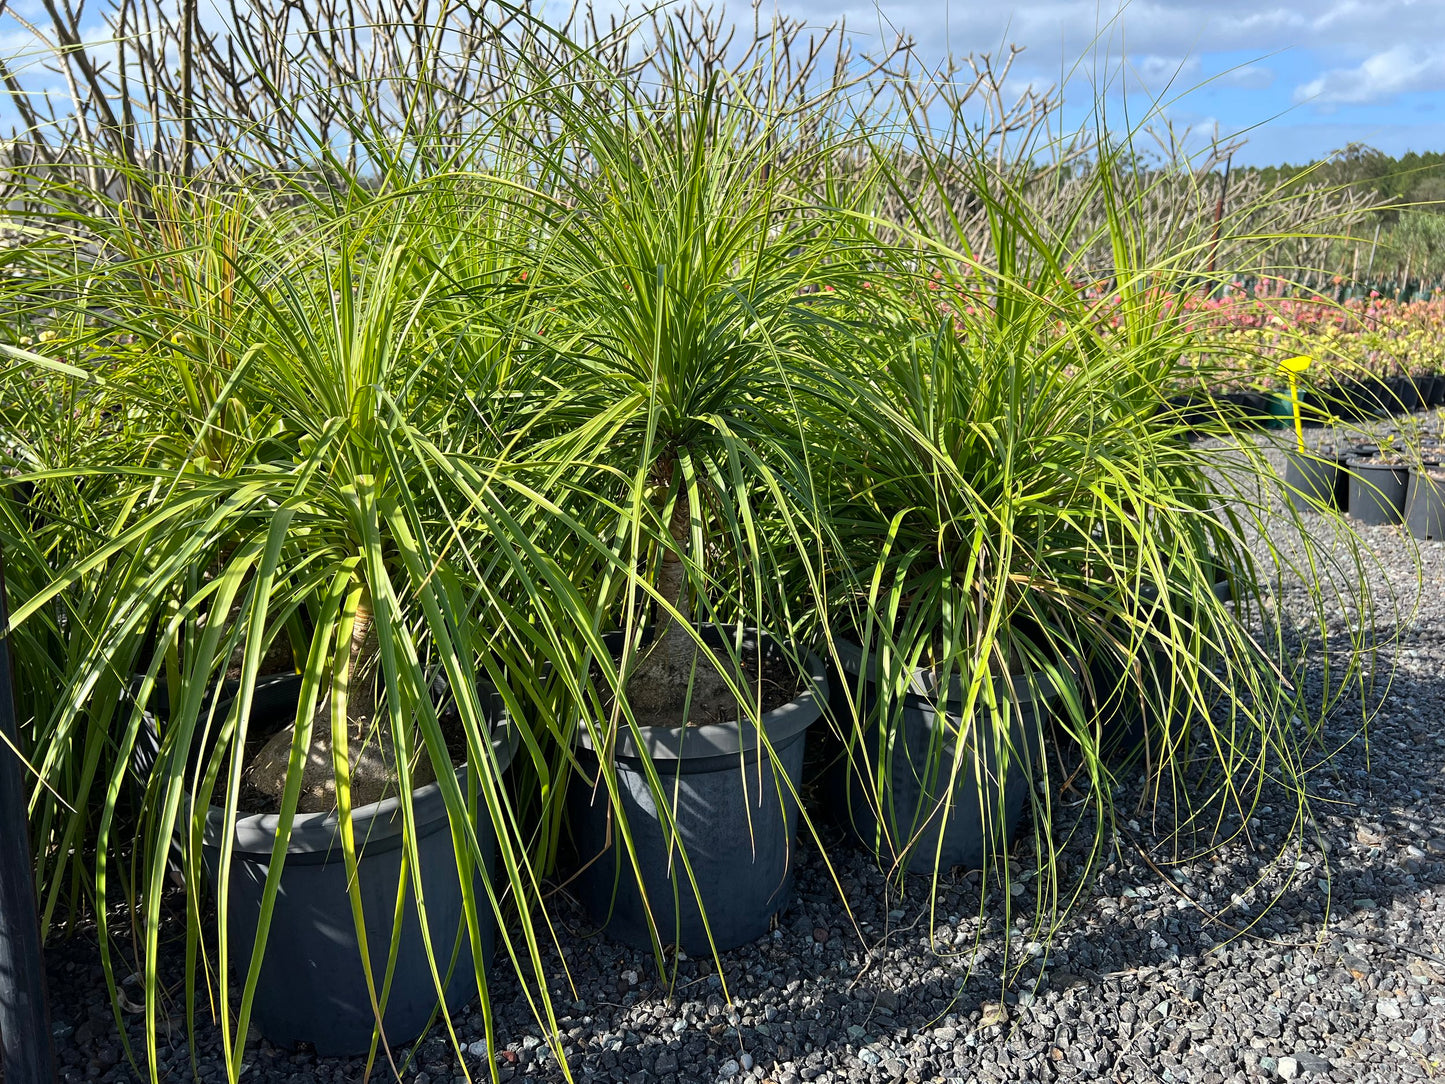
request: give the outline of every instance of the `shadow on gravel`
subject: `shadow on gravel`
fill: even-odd
[[[1006,920],[1004,891],[975,872],[941,877],[934,900],[938,925],[929,930],[929,880],[912,878],[907,899],[897,900],[882,874],[832,829],[823,829],[838,885],[811,844],[800,852],[795,900],[772,936],[723,957],[730,1006],[711,960],[679,960],[672,990],[657,981],[653,958],[596,936],[578,909],[563,901],[558,908],[575,995],[554,953],[547,956],[561,1035],[579,1079],[645,1082],[743,1078],[755,1066],[770,1080],[820,1067],[855,1066],[868,1078],[924,1080],[964,1073],[986,1044],[992,1058],[1007,1058],[1012,1033],[1061,1064],[1069,1056],[1054,1034],[1081,1011],[1121,1031],[1130,1010],[1090,1004],[1102,984],[1137,983],[1182,1002],[1199,1002],[1205,989],[1191,976],[1207,954],[1225,966],[1255,967],[1262,953],[1332,952],[1347,970],[1355,967],[1347,945],[1365,941],[1436,967],[1445,980],[1445,964],[1401,914],[1425,891],[1445,892],[1445,800],[1421,782],[1445,779],[1445,675],[1409,655],[1420,643],[1405,636],[1387,700],[1371,724],[1366,767],[1358,703],[1339,705],[1325,738],[1345,748],[1309,771],[1313,826],[1300,831],[1294,797],[1278,783],[1258,796],[1248,820],[1223,819],[1235,842],[1175,866],[1174,845],[1200,850],[1204,841],[1156,836],[1129,815],[1138,785],[1118,796],[1122,822],[1094,883],[1058,929],[1053,949],[1044,955],[1037,931],[1033,881],[1016,881]],[[122,1057],[92,938],[82,935],[50,949],[49,970],[63,1080],[135,1080]],[[500,959],[491,974],[501,1079],[560,1079],[509,965]],[[364,1061],[323,1058],[254,1041],[247,1050],[247,1081],[360,1081]],[[172,984],[165,999],[173,1032],[163,1040],[162,1078],[189,1079],[192,1065],[184,1023],[184,986]],[[463,1069],[435,1033],[416,1050],[406,1078],[449,1084]],[[197,1029],[196,1077],[221,1080],[219,1031],[208,1024]],[[481,1014],[472,1010],[459,1020],[458,1034],[467,1045],[483,1039]],[[931,1053],[900,1058],[889,1053],[927,1031]],[[1032,868],[1027,824],[1011,858],[1017,871]],[[1075,841],[1062,852],[1066,870],[1084,867],[1084,844]],[[176,964],[183,957],[183,927],[175,915],[168,938]],[[1249,1025],[1265,1036],[1282,1025],[1266,1014]],[[139,1016],[124,1016],[133,1041],[140,1042]],[[467,1071],[486,1074],[482,1056],[467,1056]],[[1158,1049],[1174,1033],[1158,1023]],[[1084,820],[1077,838],[1088,839],[1093,825]]]

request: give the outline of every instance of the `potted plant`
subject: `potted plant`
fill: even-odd
[[[231,1076],[238,1074],[250,1022],[276,1042],[311,1041],[321,1053],[360,1053],[413,1040],[437,1013],[455,1012],[482,991],[503,894],[489,879],[497,857],[525,928],[530,888],[505,775],[523,729],[515,694],[545,655],[515,647],[517,599],[499,606],[520,559],[515,537],[504,542],[472,521],[507,504],[514,522],[528,514],[475,468],[494,453],[517,397],[487,384],[503,372],[471,313],[477,348],[419,367],[439,338],[458,336],[425,246],[407,232],[419,221],[435,222],[451,204],[419,189],[411,200],[355,207],[332,219],[301,197],[271,203],[243,257],[229,247],[227,311],[161,309],[136,268],[179,278],[194,245],[111,267],[104,291],[112,335],[157,326],[137,366],[117,370],[99,350],[89,380],[134,415],[136,458],[78,468],[105,496],[99,507],[116,526],[58,565],[15,613],[21,623],[80,587],[106,604],[72,614],[70,633],[88,646],[72,658],[45,729],[60,738],[104,733],[119,750],[99,781],[106,794],[94,832],[97,919],[110,982],[110,884],[133,885],[143,973],[157,975],[165,883],[179,854],[192,934],[215,951],[215,997]],[[117,798],[140,763],[145,800],[132,836],[121,836]],[[481,393],[471,428],[434,409],[461,385]],[[289,637],[298,651],[299,673],[266,678],[262,660]],[[152,1074],[160,989],[154,979],[144,986]],[[187,398],[188,376],[204,377],[206,397]],[[202,971],[192,955],[186,979],[193,1000]],[[203,223],[179,221],[178,237],[194,241]]]
[[[1300,508],[1307,508],[1312,502],[1341,512],[1349,510],[1349,477],[1346,466],[1348,459],[1358,455],[1358,449],[1345,447],[1332,443],[1322,443],[1311,449],[1286,451],[1285,499]]]
[[[1012,351],[1031,336],[1020,322],[1011,332],[967,342],[947,320],[929,334],[898,328],[872,342],[855,372],[832,376],[834,406],[848,421],[838,432],[847,445],[867,449],[866,459],[843,458],[842,447],[829,449],[840,582],[853,588],[835,610],[827,649],[835,671],[830,715],[841,741],[824,786],[835,817],[894,874],[989,864],[1011,838],[1027,801],[1040,756],[1040,734],[1072,679],[1072,659],[1053,650],[1048,584],[1036,576],[1027,591],[1009,563],[1008,541],[1022,534],[1057,530],[1058,521],[1009,498],[1001,467],[1016,454],[992,436],[1012,409],[1018,417],[1040,406],[1039,387],[1025,397],[1016,383],[1038,375],[1016,366]]]
[[[1428,540],[1445,540],[1445,474],[1438,459],[1426,459],[1418,469],[1411,468],[1404,520],[1410,533],[1416,538]]]
[[[580,628],[578,659],[557,680],[572,723],[560,740],[577,748],[564,817],[577,855],[572,886],[599,925],[626,943],[693,954],[718,951],[760,937],[790,899],[803,742],[826,697],[821,664],[803,649],[787,618],[789,551],[811,533],[807,487],[797,475],[801,422],[790,402],[804,365],[828,350],[816,287],[848,272],[828,264],[837,227],[800,207],[793,185],[826,144],[782,164],[767,153],[779,122],[722,108],[714,85],[659,109],[631,98],[610,113],[584,103],[572,130],[588,175],[562,179],[558,202],[568,209],[548,231],[530,282],[551,313],[547,337],[569,386],[541,421],[554,435],[546,453],[567,464],[568,512],[609,545],[599,576],[611,586],[588,603],[592,628]]]
[[[1150,779],[1180,781],[1196,752],[1195,733],[1227,763],[1237,738],[1209,715],[1217,689],[1251,689],[1244,733],[1277,735],[1276,705],[1288,694],[1226,599],[1236,585],[1253,606],[1247,574],[1224,590],[1211,551],[1229,561],[1244,530],[1234,503],[1259,464],[1245,441],[1239,467],[1189,438],[1194,428],[1225,440],[1229,416],[1185,420],[1167,399],[1185,373],[1209,386],[1217,375],[1176,298],[1159,287],[1112,169],[1102,168],[1072,198],[1110,208],[1090,241],[1137,262],[1118,269],[1112,298],[1081,296],[1067,269],[1085,260],[1038,223],[1016,186],[971,158],[933,179],[941,191],[964,191],[985,210],[966,239],[959,220],[934,215],[927,201],[909,205],[910,240],[929,256],[924,274],[899,265],[896,318],[859,337],[852,365],[818,377],[828,417],[839,419],[812,458],[828,468],[832,632],[826,643],[839,690],[830,713],[839,749],[832,775],[836,814],[892,870],[938,874],[956,862],[989,863],[1006,844],[1026,805],[1034,807],[1035,843],[1047,860],[1059,777],[1034,788],[1054,757],[1079,758],[1062,776],[1107,821],[1113,788],[1100,705],[1119,695],[1144,699],[1160,732]],[[1119,662],[1105,689],[1093,688],[1086,661],[1112,651]],[[1150,669],[1127,664],[1142,655],[1163,663]],[[1148,680],[1147,669],[1175,674],[1169,683]],[[1184,549],[1180,540],[1207,539],[1207,546]]]
[[[1369,525],[1394,525],[1402,522],[1409,472],[1407,460],[1395,446],[1394,435],[1388,435],[1381,439],[1377,448],[1370,447],[1359,449],[1357,454],[1347,460],[1346,466],[1349,473],[1347,507],[1351,516]]]

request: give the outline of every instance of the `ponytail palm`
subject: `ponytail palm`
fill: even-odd
[[[657,107],[639,100],[619,116],[579,109],[574,132],[589,168],[585,177],[566,181],[545,230],[536,270],[538,297],[557,312],[545,331],[565,393],[544,413],[553,448],[584,466],[574,496],[583,503],[605,496],[614,520],[598,532],[613,539],[611,590],[598,599],[599,618],[637,628],[655,603],[663,631],[653,660],[692,649],[687,620],[735,616],[775,626],[788,621],[779,571],[799,551],[813,546],[815,507],[800,454],[808,421],[798,400],[798,385],[833,348],[827,292],[852,273],[838,247],[839,223],[811,212],[791,178],[804,164],[777,159],[770,149],[783,141],[779,119],[762,125],[711,90]]]
[[[536,262],[526,281],[546,319],[533,344],[554,375],[558,396],[540,407],[533,428],[545,436],[538,458],[571,465],[560,506],[606,548],[596,553],[588,603],[591,619],[565,683],[569,727],[558,736],[565,751],[576,741],[597,753],[576,762],[594,802],[591,815],[611,818],[624,870],[641,888],[644,874],[611,759],[626,735],[634,749],[650,748],[642,728],[714,721],[737,724],[759,756],[744,769],[766,800],[792,807],[797,798],[758,721],[764,713],[763,657],[743,653],[743,629],[756,626],[772,637],[798,680],[814,607],[818,509],[803,456],[808,425],[798,388],[834,350],[833,300],[857,271],[840,239],[846,222],[810,206],[797,176],[810,163],[780,158],[771,148],[786,144],[788,118],[758,117],[711,89],[676,93],[665,106],[631,98],[622,113],[563,104],[574,149],[541,173],[545,199],[536,202]],[[675,840],[674,780],[647,757],[642,768],[665,838]],[[688,855],[680,853],[670,875],[678,892],[698,891]],[[727,629],[709,648],[698,625],[711,622]],[[623,646],[605,649],[598,632],[616,629]],[[653,929],[658,951],[669,931]]]
[[[1053,875],[1055,801],[1061,788],[1085,788],[1098,847],[1114,812],[1115,768],[1105,756],[1100,706],[1142,701],[1154,723],[1148,742],[1150,793],[1176,809],[1175,827],[1192,831],[1196,817],[1249,808],[1266,782],[1282,777],[1302,795],[1302,745],[1312,732],[1300,690],[1284,677],[1297,663],[1281,639],[1244,541],[1267,523],[1257,480],[1271,473],[1260,452],[1244,443],[1234,458],[1191,440],[1166,401],[1199,342],[1171,290],[1202,261],[1198,237],[1154,237],[1144,224],[1146,192],[1131,198],[1126,166],[1103,153],[1075,207],[1045,220],[1027,191],[1029,170],[1000,171],[978,160],[955,165],[987,224],[986,249],[971,245],[959,220],[929,218],[921,206],[947,188],[941,173],[929,173],[924,195],[911,202],[899,176],[891,184],[909,212],[909,240],[926,274],[899,264],[890,293],[899,334],[861,339],[857,366],[819,383],[839,422],[818,456],[828,461],[837,558],[845,582],[839,624],[863,635],[884,683],[900,695],[918,667],[933,671],[931,688],[958,690],[948,708],[967,728],[982,727],[1017,765],[1023,751],[1009,743],[1011,706],[998,685],[1003,676],[1059,691],[1054,730],[1060,758],[1081,757],[1081,769],[1045,777],[1035,795],[1036,855]],[[1100,249],[1113,255],[1118,297],[1090,299],[1075,281]],[[966,755],[963,744],[938,749],[945,778],[957,779]],[[1233,576],[1234,608],[1213,591],[1221,563]],[[1093,233],[1080,227],[1094,202],[1108,210]],[[1305,537],[1305,568],[1332,558]],[[1058,883],[1052,875],[1037,882],[1046,901]],[[877,775],[873,803],[887,802],[883,775]]]
[[[225,342],[234,361],[198,417],[183,398],[173,412],[197,441],[219,432],[232,445],[227,457],[156,458],[90,469],[112,528],[15,609],[21,627],[80,584],[97,602],[73,633],[87,642],[39,735],[54,759],[115,718],[115,751],[98,768],[104,808],[94,833],[96,913],[105,952],[115,886],[133,886],[141,921],[152,1076],[155,1072],[162,890],[174,839],[181,838],[189,907],[187,1002],[196,1003],[200,953],[216,952],[219,1004],[230,1072],[237,1074],[265,937],[249,959],[237,959],[226,935],[225,885],[232,869],[232,836],[223,834],[215,873],[220,907],[214,934],[203,916],[202,840],[207,807],[218,807],[233,826],[251,769],[250,707],[263,660],[273,645],[290,640],[300,673],[300,694],[277,796],[280,822],[263,907],[272,909],[291,824],[318,762],[340,822],[347,866],[354,872],[361,842],[350,833],[357,744],[377,749],[394,773],[412,891],[425,928],[410,781],[419,763],[453,763],[431,690],[442,679],[456,705],[480,816],[491,822],[499,842],[506,887],[478,894],[470,871],[485,862],[469,798],[451,771],[436,769],[457,856],[477,980],[485,991],[480,935],[505,893],[521,903],[523,937],[533,939],[526,904],[535,897],[527,847],[493,755],[479,677],[501,690],[528,747],[536,750],[517,697],[546,657],[547,623],[518,581],[566,599],[574,588],[558,570],[568,550],[521,526],[533,514],[522,470],[501,455],[514,401],[481,313],[472,321],[477,347],[437,354],[438,331],[461,335],[426,247],[409,241],[425,193],[305,229],[254,259],[235,254],[229,319],[203,328],[208,343]],[[119,838],[118,810],[150,710],[164,718],[134,839]],[[96,375],[117,396],[153,393],[140,371],[98,369]],[[352,901],[374,1002],[384,997],[385,975],[369,973],[355,884]],[[461,386],[474,393],[470,412],[437,409]],[[221,427],[221,418],[267,416],[265,428]],[[213,691],[230,670],[235,696],[223,710]],[[148,447],[178,447],[178,431],[156,429]],[[430,962],[441,992],[450,961],[440,953]],[[238,1002],[225,979],[229,967],[245,979]]]

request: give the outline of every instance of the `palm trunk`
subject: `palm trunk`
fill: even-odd
[[[346,667],[341,682],[346,694],[347,757],[350,768],[351,807],[358,808],[395,793],[401,774],[396,763],[394,746],[377,720],[376,670],[379,656],[379,642],[370,593],[364,592],[354,617]],[[329,812],[337,807],[334,764],[333,703],[328,691],[313,720],[311,740],[304,763],[298,812]],[[258,789],[280,800],[288,777],[290,751],[295,732],[294,724],[279,731],[252,760],[250,779]],[[414,772],[408,774],[409,786],[423,785],[435,778],[428,758],[423,753]]]
[[[681,726],[693,721],[709,721],[721,716],[735,716],[741,709],[727,682],[701,651],[690,627],[693,616],[686,565],[681,555],[688,551],[691,532],[690,506],[685,489],[677,495],[668,527],[673,545],[663,553],[656,581],[657,594],[676,610],[681,620],[664,611],[659,621],[654,640],[627,681],[625,695],[640,725]]]

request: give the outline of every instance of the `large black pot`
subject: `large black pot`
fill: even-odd
[[[863,651],[857,644],[835,636],[834,645],[841,668],[829,705],[834,718],[853,737],[826,774],[824,791],[833,815],[864,846],[892,868],[924,873],[960,867],[977,868],[1006,849],[1019,824],[1039,760],[1041,731],[1058,691],[1042,672],[995,680],[995,697],[1011,704],[1009,734],[1001,743],[980,696],[970,726],[957,713],[963,698],[958,678],[944,696],[926,671],[915,672],[901,706],[880,702],[877,657],[869,660],[869,675],[862,675]],[[879,808],[878,778],[883,778],[883,809]],[[887,733],[880,737],[880,723],[890,724]]]
[[[1425,540],[1445,540],[1445,481],[1422,472],[1410,471],[1404,521],[1409,531],[1414,537]]]
[[[760,719],[764,743],[751,720],[683,727],[642,726],[640,744],[629,729],[621,730],[611,762],[602,766],[584,733],[578,753],[583,767],[568,790],[569,815],[581,865],[575,883],[578,896],[593,918],[614,938],[641,949],[652,947],[652,915],[660,941],[695,956],[730,949],[765,936],[792,896],[798,789],[801,783],[807,729],[819,718],[829,691],[822,661],[808,656],[805,691]],[[595,782],[600,767],[613,772],[641,873],[645,903],[626,846],[621,846],[605,786]],[[703,642],[724,659],[735,630],[703,624],[699,630]],[[767,635],[748,629],[740,648],[785,654]],[[674,824],[665,825],[649,782],[649,760],[660,781]],[[624,638],[617,632],[604,638],[616,657],[622,653]]]
[[[370,1048],[375,1021],[365,981],[352,913],[338,818],[334,812],[295,815],[253,1001],[252,1020],[272,1044],[312,1043],[318,1055],[360,1055]],[[446,983],[446,1004],[453,1012],[477,997],[477,982],[464,914],[458,863],[441,788],[435,782],[412,792],[418,862],[433,953]],[[353,809],[352,826],[359,851],[357,870],[371,968],[379,997],[387,971],[403,856],[402,815],[398,797]],[[249,965],[279,818],[271,813],[238,817],[234,831],[231,871],[227,891],[230,958],[239,975]],[[408,871],[397,955],[383,1017],[387,1040],[393,1047],[416,1039],[439,1004]],[[252,702],[251,727],[274,732],[294,719],[302,679],[288,675],[257,685]],[[518,736],[498,704],[488,704],[493,724],[492,749],[500,768],[505,769],[515,752]],[[483,877],[491,875],[496,840],[489,815],[471,817],[486,865],[473,871],[476,895],[486,899]],[[225,822],[223,810],[212,807],[207,814],[203,843],[208,873],[217,875]],[[480,915],[483,967],[490,962],[494,938],[489,908]],[[456,768],[458,783],[466,795],[468,768]]]
[[[1128,762],[1146,751],[1151,725],[1163,722],[1156,706],[1170,702],[1171,691],[1180,689],[1180,677],[1174,656],[1143,638],[1134,654],[1124,658],[1117,650],[1105,650],[1102,646],[1086,659],[1089,681],[1085,691],[1086,715],[1095,721],[1100,752],[1110,760]],[[1234,598],[1233,582],[1221,569],[1211,589],[1218,600],[1228,602]],[[1189,700],[1175,700],[1173,719],[1181,722],[1189,709]],[[1134,643],[1129,629],[1117,629],[1116,640],[1122,644]],[[1140,593],[1146,601],[1158,593],[1147,590]],[[1210,665],[1212,658],[1199,659],[1200,666]],[[1188,620],[1191,607],[1181,615]]]
[[[1430,392],[1429,407],[1434,408],[1445,406],[1445,374],[1436,373],[1432,378]]]
[[[1230,392],[1216,395],[1215,400],[1222,408],[1221,413],[1228,422],[1243,428],[1263,428],[1275,419],[1273,397],[1255,392]]]
[[[1347,463],[1349,474],[1348,508],[1351,516],[1368,525],[1396,525],[1402,522],[1409,469],[1404,465],[1387,465],[1365,460],[1350,459]]]
[[[1286,452],[1285,499],[1298,510],[1311,510],[1314,504],[1343,511],[1348,510],[1349,478],[1344,469],[1347,454],[1322,450],[1308,452],[1293,451]]]
[[[1347,381],[1341,385],[1341,392],[1345,407],[1344,417],[1348,420],[1362,420],[1378,417],[1387,417],[1397,412],[1398,406],[1393,393],[1383,378],[1372,375],[1367,375],[1357,380]]]
[[[1354,409],[1349,399],[1346,389],[1336,382],[1331,381],[1315,387],[1307,388],[1301,392],[1301,399],[1306,425],[1322,425],[1331,420],[1347,420],[1353,417]]]
[[[1387,383],[1394,397],[1392,413],[1411,413],[1419,410],[1423,405],[1419,387],[1414,378],[1407,376],[1389,378]]]

